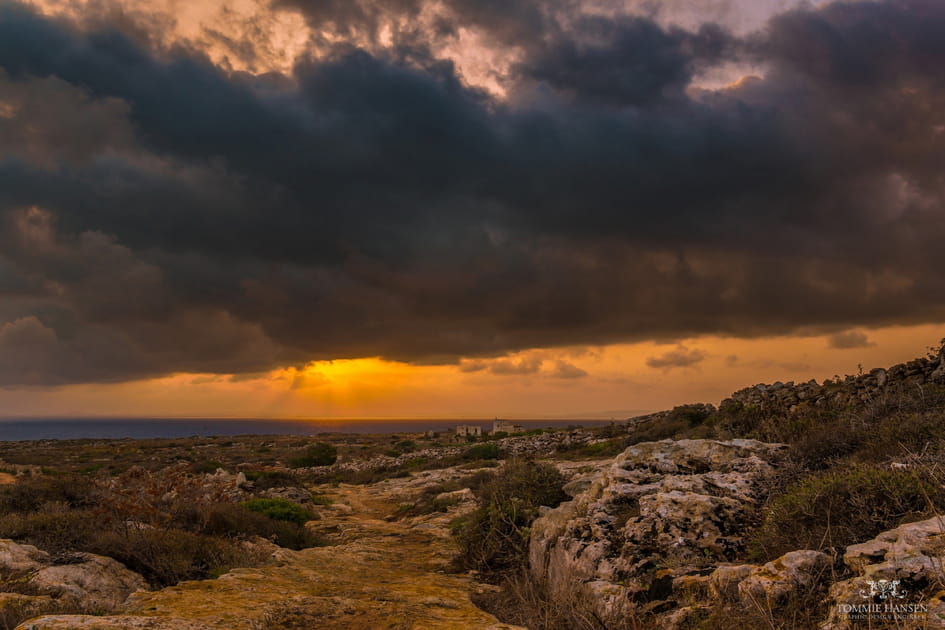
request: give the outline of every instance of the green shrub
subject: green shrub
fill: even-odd
[[[290,467],[297,468],[304,468],[320,466],[327,466],[333,464],[337,461],[337,450],[335,446],[331,444],[323,442],[317,442],[308,448],[303,456],[292,459],[289,462]]]
[[[245,475],[248,480],[253,482],[256,489],[264,490],[279,487],[286,487],[301,486],[302,484],[290,472],[279,470],[273,471],[245,471]]]
[[[495,443],[481,443],[468,448],[463,454],[463,458],[468,461],[471,460],[492,460],[500,458],[500,449]]]
[[[276,521],[285,521],[303,525],[311,518],[311,514],[301,506],[297,504],[287,500],[279,498],[256,498],[243,502],[241,505],[248,510],[262,515]]]
[[[453,527],[461,549],[456,561],[462,569],[474,569],[487,574],[495,575],[521,566],[527,556],[528,528],[537,515],[539,506],[554,507],[567,498],[561,489],[566,479],[550,464],[519,460],[508,462],[475,490],[479,503],[475,511],[457,521]]]
[[[259,511],[254,511],[244,506],[231,503],[220,503],[209,506],[200,506],[178,512],[175,516],[174,525],[180,528],[204,535],[232,538],[241,538],[255,536],[266,538],[283,547],[298,549],[317,545],[321,541],[303,526],[307,519],[293,519],[277,519]]]
[[[931,512],[936,504],[944,505],[945,494],[941,488],[911,471],[901,471],[867,465],[856,466],[814,474],[790,486],[772,501],[765,511],[763,524],[755,533],[750,544],[750,553],[758,559],[773,559],[789,551],[798,549],[837,550],[871,539],[882,532]]]

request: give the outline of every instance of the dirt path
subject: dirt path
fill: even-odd
[[[158,591],[133,595],[125,617],[98,618],[48,617],[37,625],[23,627],[38,630],[134,628],[189,630],[289,630],[337,629],[342,630],[446,630],[511,628],[471,604],[468,595],[475,587],[467,578],[445,572],[452,550],[444,527],[447,516],[410,523],[383,520],[396,507],[382,485],[376,486],[342,486],[330,490],[335,503],[321,510],[325,513],[316,526],[335,544],[296,552],[281,551],[279,564],[255,569],[237,569],[213,581],[187,582]]]

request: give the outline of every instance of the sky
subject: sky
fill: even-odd
[[[786,0],[136,0],[45,0],[34,2],[0,1],[0,416],[449,417],[619,417],[693,401],[712,402],[755,382],[818,380],[922,356],[945,332],[945,11],[941,0],[861,0],[812,3]]]

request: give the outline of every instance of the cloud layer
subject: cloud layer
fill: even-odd
[[[248,373],[319,359],[370,356],[429,363],[495,356],[525,348],[718,334],[751,336],[872,324],[941,321],[945,315],[943,158],[945,154],[945,6],[937,0],[839,2],[777,14],[761,29],[743,32],[712,23],[674,25],[658,15],[600,13],[574,1],[495,3],[447,0],[433,19],[421,0],[281,1],[271,11],[301,11],[313,32],[310,55],[300,58],[289,75],[230,72],[195,47],[159,45],[141,23],[106,12],[81,24],[8,2],[0,11],[0,384],[40,384],[126,380],[182,371]],[[471,85],[440,51],[472,32],[483,51],[510,51],[500,96]],[[719,89],[699,88],[695,77],[724,65],[757,68],[760,73]],[[562,364],[560,377],[582,376]]]

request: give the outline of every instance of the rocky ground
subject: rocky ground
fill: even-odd
[[[848,546],[838,567],[830,556],[817,550],[798,549],[762,565],[740,562],[750,512],[764,496],[765,488],[787,447],[750,440],[668,440],[631,446],[583,487],[572,485],[574,499],[546,512],[532,526],[529,565],[536,578],[548,584],[554,597],[582,588],[605,627],[626,627],[626,619],[646,619],[650,627],[673,629],[713,627],[710,613],[724,600],[757,613],[759,618],[776,619],[778,609],[809,592],[827,613],[818,625],[824,630],[845,630],[856,627],[886,627],[877,617],[857,619],[856,610],[875,605],[881,614],[891,605],[903,607],[883,621],[896,628],[944,628],[945,622],[945,521],[940,516],[903,525],[862,544]],[[899,586],[896,593],[883,593],[883,586]]]
[[[632,445],[614,459],[554,462],[570,481],[564,488],[574,499],[544,513],[531,527],[529,567],[535,578],[549,584],[553,594],[582,589],[589,593],[602,627],[626,627],[627,618],[647,619],[650,628],[698,628],[701,617],[721,600],[772,610],[798,592],[819,584],[830,602],[820,628],[837,630],[855,627],[841,608],[873,601],[864,595],[878,584],[941,584],[945,530],[938,517],[907,524],[846,550],[840,574],[829,556],[815,550],[797,549],[769,563],[749,564],[740,559],[749,517],[784,455],[785,446],[749,440],[666,440]],[[475,497],[468,488],[443,493],[445,511],[398,519],[399,507],[412,504],[423,491],[467,479],[477,470],[455,466],[362,485],[321,485],[310,488],[323,498],[309,526],[326,539],[328,546],[292,551],[268,544],[272,563],[258,568],[233,570],[218,579],[186,582],[152,592],[137,575],[110,559],[86,553],[57,559],[33,547],[0,540],[0,570],[21,573],[32,594],[0,594],[0,611],[48,610],[51,601],[108,614],[56,614],[36,617],[17,626],[17,630],[43,630],[137,628],[156,630],[260,630],[273,628],[512,629],[471,603],[470,596],[496,587],[476,583],[471,576],[458,574],[448,566],[456,550],[449,531],[449,521],[475,507]],[[923,600],[922,625],[896,627],[945,627],[944,589]]]
[[[448,469],[430,472],[413,479],[395,479],[367,486],[318,487],[318,491],[332,500],[332,504],[318,507],[320,518],[308,524],[328,537],[329,546],[296,551],[274,548],[274,564],[254,569],[236,569],[217,579],[188,582],[153,592],[132,588],[143,584],[120,584],[100,578],[99,583],[115,597],[127,596],[109,616],[48,615],[22,623],[17,630],[42,630],[140,628],[159,630],[260,630],[268,628],[409,629],[513,629],[471,604],[469,595],[479,587],[469,578],[447,570],[454,551],[446,525],[456,514],[470,506],[469,501],[458,501],[450,511],[403,520],[390,519],[400,501],[409,499],[422,486],[469,474],[468,470]],[[6,542],[0,546],[0,562],[34,570],[47,560],[39,550]],[[49,595],[18,596],[15,606],[41,605]],[[77,574],[78,564],[39,570],[58,570],[63,584]]]

